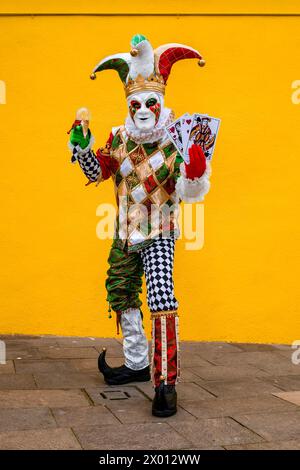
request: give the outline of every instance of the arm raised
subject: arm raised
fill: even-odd
[[[69,147],[72,153],[71,160],[74,164],[77,160],[83,172],[89,181],[87,184],[94,182],[100,183],[99,182],[109,178],[111,174],[110,167],[110,147],[113,136],[111,135],[106,143],[105,147],[99,149],[96,154],[93,152],[92,147],[94,139],[89,128],[89,114],[87,108],[83,108],[77,112],[76,118],[70,131],[69,130],[70,136]]]

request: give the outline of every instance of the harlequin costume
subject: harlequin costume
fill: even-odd
[[[71,130],[70,146],[72,153],[72,161],[77,161],[90,182],[98,184],[110,178],[113,180],[118,208],[114,238],[108,260],[109,267],[106,280],[107,300],[112,310],[116,313],[117,323],[122,328],[125,362],[123,366],[116,368],[109,367],[105,359],[105,350],[99,355],[99,368],[108,384],[122,384],[134,381],[145,381],[150,379],[149,371],[148,344],[142,324],[141,302],[139,298],[144,273],[146,278],[147,300],[152,320],[151,374],[155,392],[152,413],[158,416],[169,416],[176,412],[176,392],[175,387],[180,375],[178,302],[174,294],[173,269],[175,244],[179,234],[177,219],[179,202],[201,202],[209,189],[210,167],[200,147],[194,144],[189,152],[190,161],[187,165],[167,136],[165,129],[174,119],[173,112],[164,106],[165,87],[173,64],[180,59],[197,58],[199,65],[205,65],[199,51],[180,44],[166,44],[154,50],[148,40],[142,34],[132,37],[130,53],[115,54],[104,59],[94,68],[91,78],[96,79],[96,73],[108,69],[116,69],[124,86],[129,112],[124,125],[112,129],[106,144],[95,153],[91,150],[94,140],[88,127],[89,121],[87,111],[81,110]]]

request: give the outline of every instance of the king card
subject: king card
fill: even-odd
[[[191,127],[186,148],[184,152],[187,159],[190,147],[194,144],[200,145],[207,159],[211,160],[213,155],[220,123],[220,119],[214,118],[207,115],[193,114]]]

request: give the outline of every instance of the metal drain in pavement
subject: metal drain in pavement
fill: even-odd
[[[112,400],[125,400],[131,398],[131,396],[127,391],[121,390],[105,390],[101,392],[100,393],[100,394],[103,399]]]

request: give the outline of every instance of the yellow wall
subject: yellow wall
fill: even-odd
[[[108,319],[104,284],[110,240],[102,241],[96,238],[96,208],[100,202],[114,202],[112,183],[108,181],[97,187],[84,187],[85,179],[79,169],[69,163],[66,131],[70,126],[77,108],[84,105],[92,110],[92,129],[98,146],[102,145],[113,125],[121,124],[126,114],[122,87],[114,71],[101,74],[95,82],[88,80],[91,69],[104,55],[128,50],[130,37],[137,32],[145,34],[155,46],[168,42],[182,42],[199,49],[207,60],[207,66],[200,70],[194,61],[184,61],[175,65],[168,84],[166,102],[179,115],[185,112],[202,112],[221,118],[222,122],[213,163],[212,188],[205,202],[205,245],[201,251],[185,251],[183,239],[178,242],[175,273],[176,293],[180,301],[181,339],[263,342],[291,342],[300,336],[299,293],[299,204],[300,106],[292,102],[292,81],[299,80],[300,16],[197,15],[191,16],[124,16],[125,2],[116,1],[109,11],[107,2],[4,2],[0,13],[32,13],[103,12],[121,13],[117,16],[0,16],[0,79],[6,83],[6,104],[0,104],[1,135],[1,234],[0,333],[7,333],[115,336],[115,321]],[[297,2],[260,1],[234,2],[195,2],[167,1],[159,8],[160,2],[126,2],[127,12],[178,13],[297,13]]]

